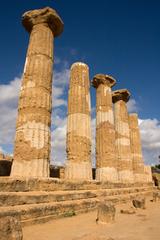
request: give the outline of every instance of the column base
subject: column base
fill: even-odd
[[[47,177],[48,179],[49,175],[49,163],[48,159],[33,159],[29,161],[27,161],[23,160],[19,161],[14,160],[12,165],[11,176],[12,177]]]
[[[143,176],[143,182],[146,183],[152,183],[153,182],[152,177],[153,176],[149,176],[145,174]]]
[[[118,174],[119,182],[122,183],[134,183],[134,176],[132,171],[126,170],[122,170],[124,171],[119,171]]]
[[[76,180],[92,180],[92,170],[91,163],[85,163],[87,162],[80,163],[76,163],[68,162],[67,164],[66,162],[65,173],[65,179]]]
[[[136,173],[134,173],[134,182],[137,183],[142,183],[146,182],[144,178],[144,174]]]
[[[96,180],[101,181],[116,182],[118,182],[118,175],[117,170],[113,167],[102,167],[104,168],[100,168],[96,169]]]

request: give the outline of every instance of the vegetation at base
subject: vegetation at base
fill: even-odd
[[[155,168],[156,168],[160,169],[160,164],[156,165],[155,164]]]
[[[65,217],[71,217],[76,215],[75,211],[73,210],[66,212],[62,215]]]

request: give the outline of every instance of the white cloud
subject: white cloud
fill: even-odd
[[[69,70],[70,69],[66,68],[60,71],[55,71],[53,78],[53,93],[52,95],[53,109],[57,107],[63,106],[67,106],[67,100],[65,96],[66,94],[67,88],[69,81]]]
[[[69,77],[70,71],[68,68],[69,67],[66,67],[64,68],[60,71],[55,71],[53,75],[53,85],[55,86],[66,87],[64,86],[68,85],[69,81]]]
[[[57,163],[61,162],[61,164],[64,164],[66,159],[66,118],[60,118],[58,115],[57,117],[55,126],[57,127],[52,131],[52,154],[51,161],[53,164],[57,164]],[[58,123],[57,121],[58,119]]]
[[[8,84],[4,84],[0,85],[0,104],[5,104],[9,102],[10,103],[14,101],[18,102],[17,101],[17,99],[19,92],[20,83],[21,79],[17,77],[15,79]]]
[[[130,99],[127,103],[128,112],[130,113],[137,112],[138,112],[138,108],[137,103],[135,100],[136,99]]]
[[[141,134],[141,138],[143,151],[145,162],[149,164],[157,164],[158,162],[158,157],[160,154],[160,122],[156,119],[139,119],[139,125]]]
[[[12,144],[13,142],[14,137],[15,133],[15,128],[17,112],[18,98],[20,86],[21,79],[20,78],[16,78],[8,84],[4,85],[0,85],[0,130],[0,144],[2,145]]]

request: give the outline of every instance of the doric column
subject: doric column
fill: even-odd
[[[116,148],[118,159],[118,169],[119,181],[123,183],[132,183],[134,179],[133,178],[133,172],[132,159],[130,141],[130,135],[129,124],[128,113],[126,103],[129,99],[130,95],[129,91],[125,89],[121,89],[113,92],[112,97],[114,105],[115,126],[116,138]]]
[[[26,12],[23,16],[22,21],[25,28],[30,34],[30,39],[26,59],[23,75],[23,79],[20,92],[16,130],[14,153],[14,159],[11,176],[46,177],[50,176],[49,175],[50,143],[50,135],[51,117],[52,103],[51,99],[52,89],[52,78],[53,56],[53,43],[54,37],[58,36],[63,30],[63,23],[56,11],[48,7],[45,8]]]
[[[151,166],[147,165],[144,165],[144,182],[148,183],[146,182],[150,183],[149,182],[151,183],[153,180],[152,179],[152,175]]]
[[[93,79],[92,84],[96,89],[96,179],[102,181],[118,182],[117,165],[117,161],[115,153],[115,135],[114,120],[112,102],[112,98],[111,87],[115,85],[116,81],[115,79],[108,75],[99,74],[95,75]]]
[[[89,88],[90,90],[89,75],[89,69],[87,65],[80,62],[76,62],[71,66],[70,81],[68,100],[68,107],[67,130],[67,140],[66,144],[67,160],[65,172],[65,178],[70,179],[78,179],[89,180],[92,178],[91,155],[91,118],[90,116],[91,112],[90,99],[90,95]]]
[[[138,116],[135,112],[134,114],[130,114],[129,117],[130,134],[131,148],[132,159],[133,167],[134,181],[137,182],[143,182],[144,176],[144,166],[142,152],[141,141],[140,137],[140,133],[138,123]]]

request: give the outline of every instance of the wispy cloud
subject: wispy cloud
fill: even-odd
[[[147,163],[149,164],[158,163],[158,157],[160,154],[160,122],[156,119],[139,119],[139,124],[141,135],[142,144],[144,157],[146,162]]]
[[[130,99],[127,104],[128,111],[129,113],[138,112],[139,109],[136,101],[134,100],[136,99]]]
[[[2,145],[4,146],[9,144],[13,144],[13,141],[15,133],[15,127],[17,112],[18,98],[20,86],[21,79],[17,77],[8,84],[4,85],[0,85],[0,130],[0,145],[4,144]]]

